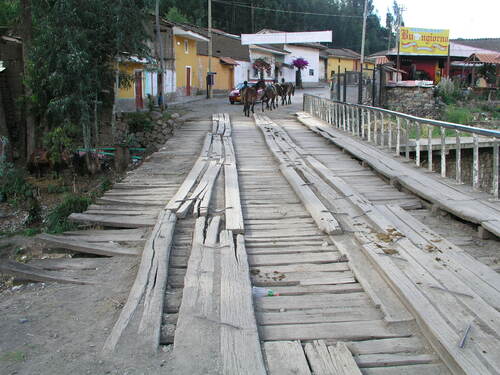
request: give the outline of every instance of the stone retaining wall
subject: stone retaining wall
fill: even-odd
[[[434,88],[412,87],[386,87],[385,98],[385,106],[387,109],[412,115],[422,117],[436,119],[440,118],[441,107],[434,96]]]

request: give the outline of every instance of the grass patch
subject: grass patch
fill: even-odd
[[[452,105],[446,106],[443,116],[443,120],[449,122],[466,125],[468,125],[473,121],[473,117],[472,113],[469,109]]]
[[[20,351],[14,351],[10,352],[7,352],[0,354],[0,361],[11,362],[21,362],[25,361],[26,357],[25,353]]]
[[[76,228],[76,224],[68,221],[68,216],[73,213],[80,213],[86,210],[88,206],[92,201],[89,197],[72,194],[67,194],[63,199],[61,203],[52,209],[49,213],[46,220],[47,230],[48,233],[61,233],[65,231],[71,230]]]

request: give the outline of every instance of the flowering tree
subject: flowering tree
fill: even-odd
[[[253,66],[254,69],[258,70],[260,78],[260,79],[264,80],[264,70],[266,71],[269,76],[271,73],[271,64],[269,64],[266,60],[262,58],[259,58],[254,61]]]
[[[293,60],[292,64],[297,68],[296,75],[296,87],[298,88],[302,88],[302,86],[301,71],[306,68],[309,64],[308,61],[301,57],[298,58],[294,60]]]

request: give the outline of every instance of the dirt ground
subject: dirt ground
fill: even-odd
[[[157,356],[151,357],[142,353],[130,353],[125,349],[112,358],[101,358],[100,352],[105,339],[113,326],[126,299],[135,276],[139,258],[116,258],[101,259],[97,268],[85,270],[83,275],[94,282],[94,285],[67,285],[52,283],[15,283],[0,292],[0,375],[15,374],[74,374],[117,374],[124,375],[155,374],[166,373],[171,351],[171,346],[162,347]],[[241,113],[242,105],[230,105],[227,98],[216,98],[209,100],[203,100],[182,105],[186,112],[185,118],[207,118],[210,113],[217,112]],[[459,238],[464,229],[459,225],[450,225],[449,217],[427,217],[424,222],[442,230],[453,237]],[[491,256],[497,242],[489,243],[485,247],[479,239],[467,240],[467,250],[479,258]],[[293,100],[295,105],[279,108],[277,113],[291,114],[301,109],[302,94],[299,90]],[[37,244],[32,237],[25,241],[23,246],[36,248]],[[328,96],[328,91],[323,89],[312,89],[307,92]]]

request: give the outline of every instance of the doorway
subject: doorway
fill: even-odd
[[[192,67],[188,66],[186,68],[186,96],[191,96],[191,68]]]
[[[144,105],[142,91],[142,71],[135,71],[135,99],[136,109],[143,109]]]

